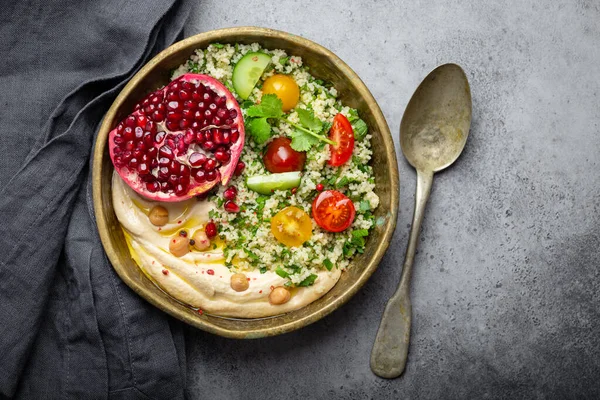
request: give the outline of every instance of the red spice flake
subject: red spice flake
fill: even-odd
[[[162,272],[164,275],[168,275],[169,274],[169,270],[165,269],[163,269]]]
[[[291,189],[291,193],[294,194],[296,194],[297,190],[297,187],[295,187]]]
[[[262,294],[263,291],[261,290],[260,289],[259,294]]]
[[[219,276],[219,278],[222,278],[222,276]]]
[[[210,258],[210,254],[207,254],[207,258]]]
[[[182,223],[182,222],[181,220],[176,223],[180,224]]]
[[[206,273],[204,272],[206,271],[202,270],[202,274]]]
[[[199,315],[203,315],[203,310],[202,309],[198,309],[198,313]]]
[[[247,281],[250,281],[252,279],[248,278],[247,277]]]
[[[207,274],[212,275],[214,275],[214,270],[210,269],[208,271],[207,269]]]
[[[153,266],[155,263],[155,261],[152,261]]]
[[[257,280],[257,278],[252,278],[253,280]]]
[[[173,239],[173,243],[177,242],[175,241],[177,240]]]
[[[161,231],[163,229],[160,227],[159,226],[158,231]]]

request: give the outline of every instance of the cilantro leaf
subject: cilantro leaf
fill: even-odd
[[[323,263],[329,272],[333,268],[333,264],[329,259],[325,259],[323,262]]]
[[[362,212],[369,211],[371,207],[370,204],[371,203],[367,200],[361,200],[359,204],[359,211]]]
[[[302,287],[307,287],[313,285],[318,276],[316,274],[312,274],[310,275],[297,285],[297,286]]]
[[[306,128],[313,131],[320,132],[322,128],[323,124],[319,119],[314,116],[313,112],[305,109],[298,108],[296,111],[298,115],[300,124]]]
[[[260,271],[261,274],[263,274],[267,272],[267,267],[261,267],[259,271]]]
[[[291,146],[293,150],[300,151],[308,151],[311,147],[319,142],[319,139],[311,135],[301,131],[297,129],[291,132],[292,139]]]
[[[362,140],[367,133],[368,129],[367,125],[362,119],[358,119],[351,124],[353,129],[355,139],[360,140]]]
[[[347,118],[351,123],[359,119],[358,113],[356,109],[351,108],[349,110]]]
[[[259,144],[266,142],[271,136],[271,127],[268,122],[266,116],[261,118],[254,118],[246,120],[246,127],[250,136]]]
[[[281,118],[283,115],[283,106],[282,102],[276,95],[272,94],[262,95],[261,103],[252,106],[247,109],[247,116],[250,117],[275,118]]]

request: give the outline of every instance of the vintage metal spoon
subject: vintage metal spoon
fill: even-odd
[[[410,334],[411,322],[410,282],[412,267],[425,208],[430,192],[434,173],[451,165],[463,151],[469,131],[471,120],[471,96],[467,78],[463,70],[456,64],[445,64],[432,71],[419,86],[413,95],[404,113],[400,128],[400,141],[402,150],[409,163],[417,169],[417,183],[414,215],[400,283],[398,289],[388,302],[383,315],[371,354],[371,369],[376,375],[386,378],[395,378],[402,374],[406,365]]]

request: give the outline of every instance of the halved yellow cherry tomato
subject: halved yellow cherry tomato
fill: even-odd
[[[288,247],[298,247],[311,238],[312,234],[312,223],[309,215],[299,208],[290,205],[279,212],[271,218],[271,231],[277,240]]]
[[[286,112],[294,108],[298,104],[300,92],[298,85],[294,79],[294,78],[288,75],[276,74],[266,79],[262,88],[263,94],[274,94],[283,102],[283,111]]]

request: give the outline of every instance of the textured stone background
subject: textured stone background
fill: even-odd
[[[340,310],[312,326],[284,336],[254,341],[231,341],[195,330],[189,336],[189,394],[192,399],[312,398],[316,399],[421,398],[600,398],[600,120],[600,1],[577,1],[472,1],[307,1],[209,0],[200,2],[186,29],[187,35],[222,27],[254,25],[285,30],[312,39],[334,51],[362,77],[382,108],[398,146],[401,187],[401,210],[394,239],[377,272],[361,291]],[[401,379],[383,380],[371,374],[368,362],[380,315],[399,278],[414,202],[415,174],[400,153],[397,135],[402,113],[414,89],[430,70],[445,62],[457,62],[468,72],[473,96],[473,124],[465,151],[454,167],[436,176],[424,223],[413,279],[413,329],[408,368]]]

